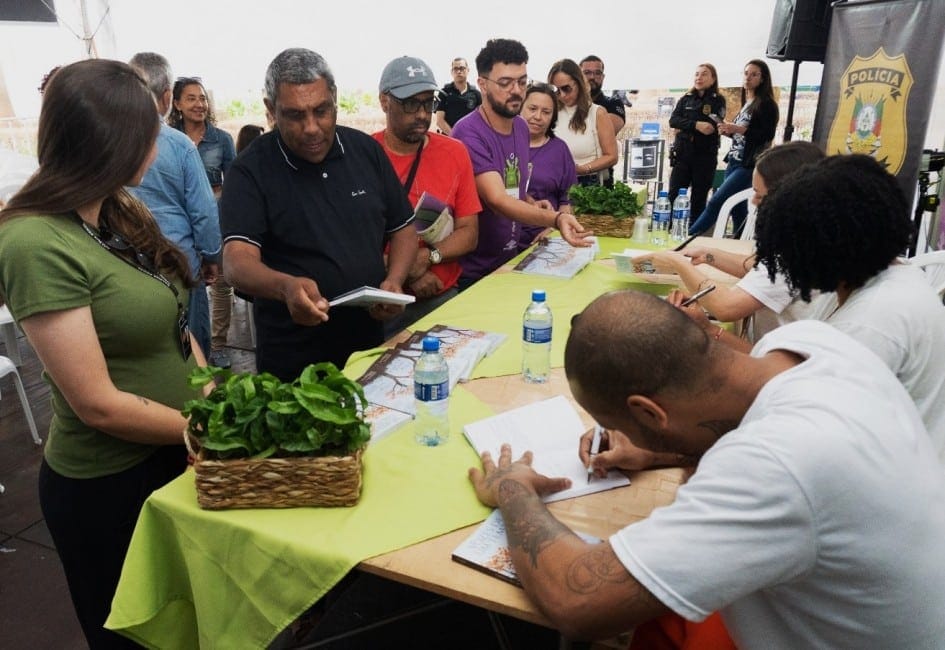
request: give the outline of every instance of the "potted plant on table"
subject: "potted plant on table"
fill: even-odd
[[[356,504],[360,495],[362,470],[361,455],[370,437],[370,425],[363,420],[363,412],[367,403],[361,385],[347,378],[331,362],[307,366],[296,380],[286,383],[270,374],[235,374],[228,370],[211,367],[194,369],[189,378],[190,385],[197,390],[214,381],[220,381],[206,396],[186,403],[182,413],[190,419],[184,438],[195,457],[196,482],[199,505],[205,509],[312,506],[348,506]]]
[[[624,183],[617,181],[612,188],[601,186],[586,186],[574,185],[569,190],[569,196],[575,216],[582,225],[594,231],[596,235],[618,237],[630,237],[633,231],[634,217],[640,214],[646,199],[646,187],[636,192]]]

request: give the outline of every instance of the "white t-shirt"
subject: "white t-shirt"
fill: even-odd
[[[820,305],[825,301],[821,294],[813,295],[811,302],[805,302],[795,295],[788,286],[785,276],[781,273],[776,273],[774,281],[769,280],[766,265],[760,264],[755,268],[750,268],[735,286],[749,294],[764,305],[764,308],[756,312],[753,319],[753,339],[758,340],[770,331],[787,323],[810,318],[818,318],[821,311]]]
[[[834,313],[825,315],[824,319],[838,329],[848,334],[878,355],[901,381],[915,402],[929,432],[938,458],[945,466],[945,307],[920,268],[904,264],[895,264],[872,278],[862,287],[852,292],[848,299]]]
[[[875,354],[821,321],[800,321],[775,330],[756,345],[752,354],[758,358],[775,349],[791,350],[806,360],[773,378],[762,388],[737,429],[726,434],[704,455],[694,476],[679,490],[675,502],[610,537],[611,546],[628,571],[668,607],[689,620],[699,621],[719,610],[734,641],[741,648],[942,648],[945,641],[945,480],[913,401]]]

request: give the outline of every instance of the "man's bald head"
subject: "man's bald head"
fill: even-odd
[[[621,409],[630,395],[653,397],[658,395],[694,393],[712,387],[712,358],[722,352],[719,345],[712,345],[706,333],[679,309],[652,295],[630,290],[607,293],[598,298],[574,319],[565,352],[565,368],[569,382],[578,386],[582,397],[593,402],[584,406],[606,413],[615,413]]]

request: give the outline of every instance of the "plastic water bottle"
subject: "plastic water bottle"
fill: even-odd
[[[415,441],[423,446],[436,446],[447,442],[449,438],[449,422],[448,413],[450,382],[448,365],[440,352],[440,340],[435,337],[425,337],[422,342],[422,353],[415,366],[414,375],[415,415]]]
[[[661,190],[654,206],[653,213],[651,231],[651,244],[658,246],[664,246],[667,242],[667,240],[672,210],[668,197],[668,191]]]
[[[671,237],[675,241],[682,241],[686,239],[688,234],[690,219],[690,201],[686,188],[681,188],[673,206],[672,231]]]
[[[525,311],[523,319],[523,361],[522,370],[525,381],[529,383],[543,383],[548,380],[550,371],[550,360],[553,318],[552,313],[546,302],[546,295],[544,290],[537,289],[532,292],[531,302]]]

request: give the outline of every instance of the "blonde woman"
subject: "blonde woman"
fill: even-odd
[[[582,185],[601,185],[608,177],[608,170],[617,162],[617,143],[613,124],[604,108],[592,102],[588,84],[578,64],[570,59],[562,59],[553,65],[548,74],[548,82],[557,88],[559,125],[556,135],[567,144],[575,163],[578,183]]]

